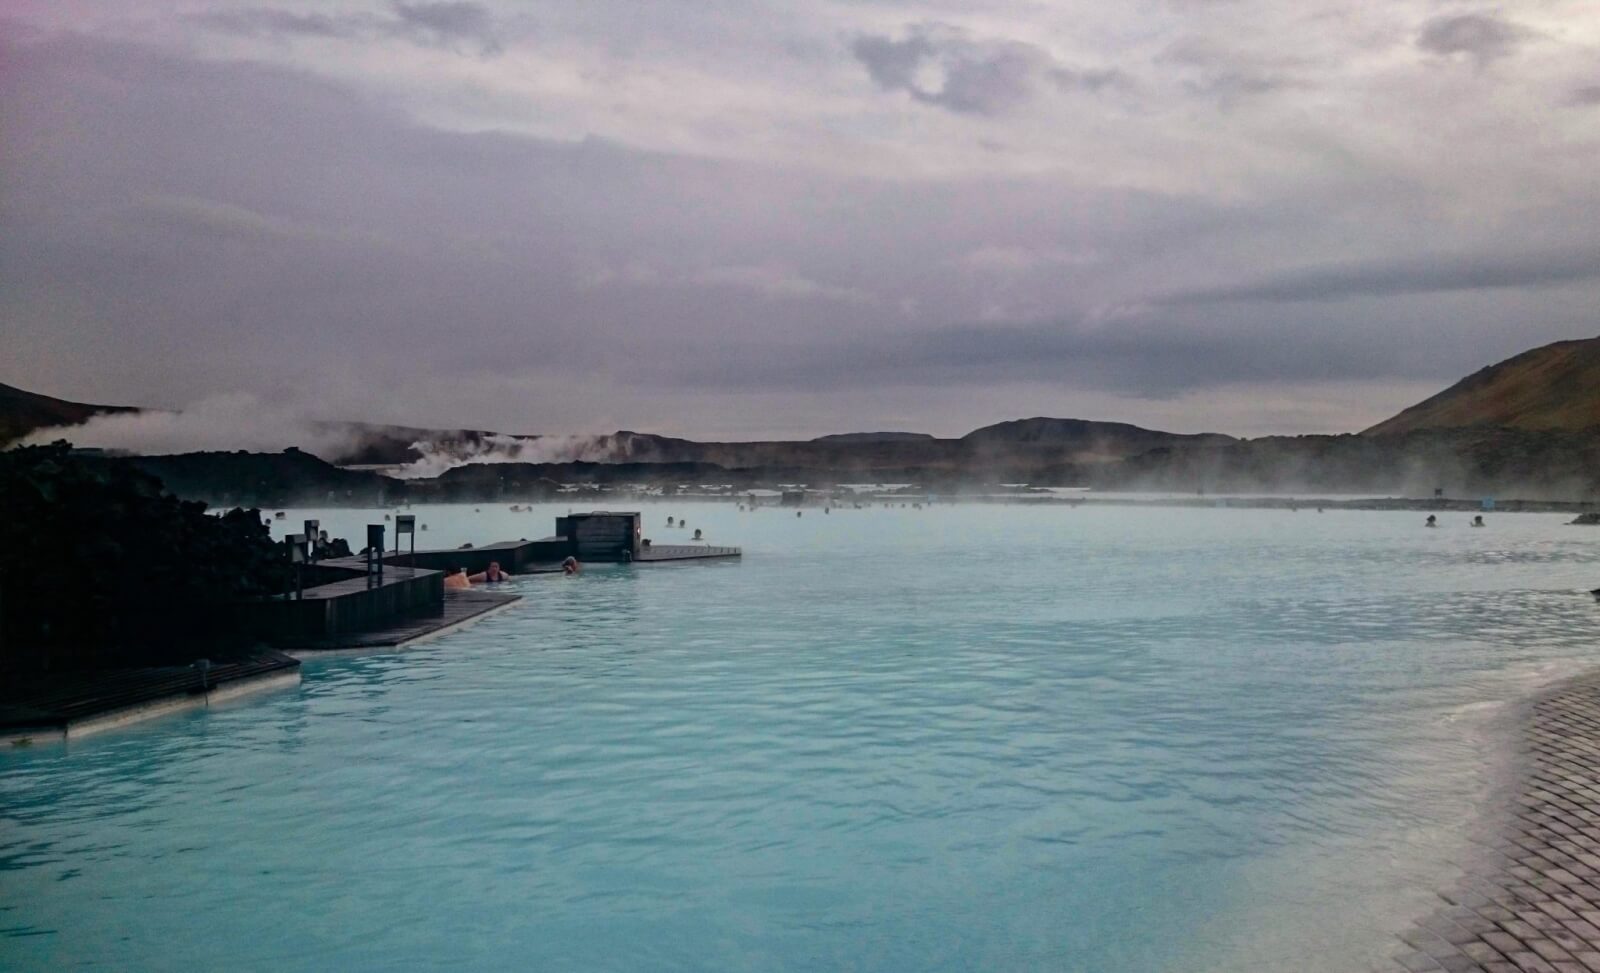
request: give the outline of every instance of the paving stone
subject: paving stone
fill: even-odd
[[[1398,960],[1399,965],[1404,969],[1413,973],[1424,973],[1424,971],[1438,971],[1443,968],[1438,962],[1424,952],[1417,951],[1401,956]]]
[[[1520,952],[1511,954],[1508,958],[1515,968],[1523,973],[1558,973],[1552,965],[1533,952]]]
[[[1520,774],[1523,785],[1505,795],[1495,807],[1504,817],[1492,832],[1473,836],[1482,848],[1476,867],[1440,897],[1447,903],[1400,937],[1414,947],[1399,968],[1492,973],[1600,973],[1600,672],[1560,685],[1534,701],[1525,724]]]
[[[1463,955],[1481,964],[1504,959],[1504,955],[1486,942],[1481,940],[1461,945]]]

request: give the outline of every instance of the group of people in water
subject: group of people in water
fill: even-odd
[[[448,590],[467,590],[478,584],[497,584],[511,581],[512,575],[502,569],[498,561],[490,561],[485,571],[469,574],[463,566],[450,565],[445,572],[444,587]],[[575,557],[569,556],[562,562],[561,569],[564,575],[577,575],[581,570],[581,564]]]
[[[687,528],[687,523],[686,519],[677,519],[670,515],[667,519],[666,526],[670,528]],[[694,530],[692,540],[697,541],[704,541],[703,530],[698,528]]]
[[[1469,525],[1471,527],[1478,528],[1487,527],[1482,514],[1475,515]],[[1429,528],[1436,528],[1440,526],[1436,515],[1430,514],[1426,519],[1425,526]]]

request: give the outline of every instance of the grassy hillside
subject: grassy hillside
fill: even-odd
[[[1528,351],[1477,372],[1432,397],[1371,428],[1364,435],[1400,434],[1428,428],[1459,428],[1477,425],[1502,426],[1526,430],[1579,430],[1600,426],[1600,338],[1559,342]]]

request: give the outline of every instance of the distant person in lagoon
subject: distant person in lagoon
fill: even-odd
[[[1471,523],[1471,527],[1480,528],[1486,526],[1482,515],[1476,515]]]
[[[692,540],[699,541],[703,540],[703,534],[701,529],[695,529]]]
[[[675,518],[669,515],[667,519],[666,525],[669,527],[673,527],[675,523]]]
[[[1438,527],[1437,519],[1435,515],[1430,514],[1426,519],[1425,526],[1429,528],[1434,528]]]
[[[471,588],[471,581],[465,572],[464,568],[452,565],[447,568],[443,586],[447,590],[465,590]]]
[[[511,576],[503,571],[498,561],[491,561],[485,571],[468,576],[469,582],[474,584],[483,583],[499,583],[509,581]]]
[[[575,557],[568,556],[562,564],[562,570],[565,575],[575,575],[580,572],[581,566]]]

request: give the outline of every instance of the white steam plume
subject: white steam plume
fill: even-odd
[[[477,440],[417,441],[411,446],[422,455],[420,459],[389,471],[390,475],[405,478],[433,477],[455,467],[471,463],[514,463],[617,462],[618,447],[612,436],[581,436],[561,435],[524,438],[492,433]]]
[[[203,399],[180,412],[146,411],[98,415],[80,425],[38,429],[24,439],[24,444],[44,444],[63,438],[80,447],[100,448],[150,455],[211,450],[229,451],[278,452],[292,445],[325,459],[337,458],[357,446],[362,438],[358,430],[320,424],[293,410],[265,404],[247,394],[228,394]]]

